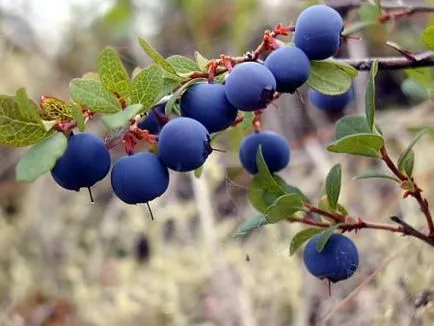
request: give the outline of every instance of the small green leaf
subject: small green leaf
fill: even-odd
[[[430,50],[434,50],[434,27],[433,25],[429,25],[431,26],[426,27],[422,33],[421,36],[422,41],[426,47]]]
[[[375,115],[375,97],[376,99],[375,92],[375,78],[377,74],[378,70],[378,60],[374,60],[374,61],[371,68],[366,94],[366,116],[368,123],[369,128],[373,133],[374,131]]]
[[[351,135],[363,133],[371,133],[368,123],[365,117],[361,116],[345,116],[337,121],[336,126],[336,141],[344,137]]]
[[[312,88],[324,94],[331,95],[337,95],[342,94],[349,90],[351,86],[352,80],[351,76],[344,70],[339,67],[341,66],[336,64],[332,61],[311,61],[311,72],[307,84]]]
[[[386,179],[394,181],[398,183],[400,183],[400,180],[395,177],[392,176],[387,174],[375,172],[366,172],[362,174],[353,178],[353,180],[358,180],[374,178]]]
[[[384,144],[384,140],[382,136],[369,134],[353,134],[355,135],[346,136],[338,140],[334,143],[328,146],[327,149],[328,151],[338,153],[342,153],[356,155],[360,156],[373,157],[377,158],[381,156],[380,150]]]
[[[378,22],[378,19],[381,15],[378,11],[377,7],[373,5],[368,3],[365,3],[360,6],[358,11],[360,17],[362,21],[369,22]]]
[[[233,237],[242,237],[246,236],[253,231],[263,226],[268,224],[268,222],[265,217],[264,215],[258,215],[246,220],[241,224],[238,227],[233,234]]]
[[[112,48],[105,48],[101,53],[98,60],[99,68],[98,73],[99,71],[100,80],[105,89],[113,94],[117,94],[125,98],[129,97],[130,89],[130,80],[127,71],[122,63],[116,50]]]
[[[301,246],[307,241],[319,233],[323,232],[325,230],[322,228],[309,228],[296,233],[297,234],[292,237],[289,247],[289,254],[290,256],[294,255]]]
[[[205,81],[205,79],[201,78],[196,78],[198,79],[193,79],[187,82],[177,89],[177,91],[173,94],[172,95],[170,99],[167,103],[165,107],[165,111],[167,115],[171,113],[173,109],[174,105],[177,100],[188,87],[194,84]]]
[[[154,64],[144,69],[133,79],[131,87],[131,104],[143,104],[143,110],[146,111],[158,100],[158,96],[160,95],[163,87],[163,78],[162,69],[157,65]]]
[[[158,98],[163,98],[163,97],[172,93],[173,93],[176,88],[181,86],[181,81],[177,79],[174,79],[169,77],[165,77],[163,81],[163,85],[161,90],[158,96]]]
[[[269,171],[264,159],[262,152],[262,146],[260,145],[258,149],[256,157],[256,161],[258,169],[258,173],[256,175],[262,187],[266,190],[270,192],[270,194],[274,195],[278,197],[282,196],[285,192],[283,188],[276,182],[272,175]]]
[[[117,129],[123,127],[129,123],[131,119],[135,117],[137,115],[143,112],[143,105],[141,104],[134,104],[130,105],[122,111],[119,112],[115,114],[107,115],[102,117],[102,120],[107,127],[108,128],[112,130]]]
[[[36,118],[31,114],[26,111],[23,113],[16,98],[11,96],[0,95],[0,145],[7,145],[17,147],[27,146],[36,143],[50,135],[51,132],[47,132],[44,125],[42,124],[40,119]]]
[[[38,122],[38,120],[42,127],[42,121],[38,113],[38,108],[36,104],[30,99],[28,97],[25,89],[24,88],[20,88],[16,93],[16,99],[19,105],[20,110],[22,115],[28,119],[33,121]]]
[[[248,191],[248,195],[250,203],[260,212],[265,213],[268,207],[274,203],[279,197],[285,194],[289,194],[294,193],[299,195],[304,201],[308,201],[305,195],[296,187],[287,184],[281,177],[277,175],[273,175],[273,178],[283,191],[281,192],[271,192],[263,187],[261,177],[256,176],[250,181]]]
[[[348,36],[355,33],[363,30],[369,27],[378,25],[380,24],[376,21],[358,21],[360,22],[356,22],[345,27],[344,31],[340,34],[343,36]]]
[[[341,224],[337,224],[323,231],[321,236],[316,246],[317,253],[318,252],[322,252],[322,251],[325,247],[328,241],[338,227],[342,225]]]
[[[197,64],[200,70],[200,71],[207,72],[208,70],[208,64],[209,60],[204,57],[197,51],[195,51],[194,54],[196,61]]]
[[[415,145],[421,138],[424,134],[428,132],[428,129],[423,129],[416,135],[409,145],[401,154],[398,159],[398,164],[397,162],[398,168],[402,171],[407,171],[407,169],[410,173],[408,176],[411,177],[411,171],[412,173],[414,162],[414,153],[412,150]]]
[[[266,212],[265,211],[267,221],[270,223],[276,223],[304,209],[303,200],[298,194],[293,193],[291,194],[287,194],[280,197],[270,206],[268,208]]]
[[[338,202],[341,189],[342,170],[340,164],[336,164],[330,171],[327,176],[326,181],[326,191],[328,202],[331,208],[335,210],[337,209]]]
[[[186,57],[178,55],[174,55],[172,56],[171,56],[166,59],[175,69],[178,74],[183,74],[195,72],[199,71],[200,69],[197,63],[194,61]]]
[[[73,79],[70,83],[69,87],[70,93],[71,98],[77,103],[88,108],[91,112],[108,113],[112,113],[119,112],[121,109],[120,104],[115,96],[107,91],[99,81],[91,79]]]
[[[84,131],[85,129],[85,122],[80,106],[74,103],[70,105],[70,110],[73,120],[75,120],[77,124],[77,128],[81,131]]]
[[[54,166],[58,158],[62,156],[67,147],[67,137],[62,133],[56,132],[51,136],[32,146],[21,158],[16,167],[16,179],[20,182],[33,182],[40,176],[50,171]]]
[[[147,54],[156,64],[160,66],[165,70],[170,73],[176,75],[176,71],[174,67],[166,60],[165,60],[163,56],[156,51],[148,42],[141,38],[139,38],[139,43],[142,48]]]

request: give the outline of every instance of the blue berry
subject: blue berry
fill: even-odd
[[[304,52],[310,60],[322,60],[335,55],[339,48],[340,44],[340,39],[344,24],[342,19],[338,12],[332,8],[324,5],[315,5],[303,10],[297,19],[295,27],[294,40],[296,46],[304,51]]]
[[[101,138],[93,134],[87,133],[82,133],[75,135],[71,135],[68,141],[67,149],[63,155],[56,163],[51,172],[53,179],[62,187],[69,190],[73,190],[77,191],[81,188],[87,188],[91,187],[106,176],[110,168],[111,162],[110,154]]]
[[[342,94],[338,95],[327,95],[319,92],[313,89],[309,89],[308,97],[310,101],[314,106],[323,111],[336,112],[343,111],[354,98],[354,91],[352,86],[348,91]]]
[[[316,249],[317,244],[321,238],[322,234],[319,234],[310,239],[306,246],[303,254],[305,266],[311,274],[320,279],[327,279],[334,283],[348,278],[352,276],[358,268],[359,260],[359,254],[355,245],[351,239],[340,234],[335,233],[330,237],[323,250],[319,253]]]
[[[274,93],[276,89],[276,81],[270,70],[263,65],[255,62],[244,62],[236,65],[229,75],[225,83],[225,89],[226,97],[233,106],[242,111],[252,111],[266,108],[268,104],[272,101]]]
[[[239,157],[242,165],[250,174],[255,174],[259,171],[256,162],[256,158],[259,147],[261,144],[262,153],[266,164],[270,172],[276,172],[281,170],[288,165],[290,157],[290,152],[287,140],[282,136],[274,132],[267,131],[251,134],[244,138],[240,146]]]
[[[151,134],[155,134],[155,135],[159,133],[164,123],[165,107],[166,103],[161,103],[152,108],[146,117],[143,118],[138,124],[138,128],[142,129],[143,130],[148,130]]]
[[[282,47],[272,52],[265,60],[264,64],[273,74],[276,80],[276,91],[284,93],[294,93],[296,89],[303,85],[308,80],[311,68],[309,60],[303,51],[296,47],[292,46],[285,47]]]
[[[204,163],[211,151],[209,134],[206,128],[199,122],[193,119],[185,117],[179,117],[168,122],[162,129],[159,136],[158,145],[159,155],[164,164],[169,168],[176,171],[183,172],[191,171],[196,169]]]
[[[115,164],[111,173],[111,182],[113,190],[117,197],[128,204],[133,204],[146,203],[162,195],[167,190],[169,183],[169,174],[167,168],[156,155],[148,152],[143,152],[120,158]]]
[[[211,133],[223,130],[229,127],[235,120],[238,110],[230,104],[225,95],[225,87],[221,84],[215,84],[201,83],[190,86],[181,98],[180,105],[182,116],[191,118],[196,120],[203,124],[208,130]]]

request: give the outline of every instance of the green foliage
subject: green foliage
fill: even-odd
[[[39,117],[31,112],[29,108],[33,105],[27,103],[24,108],[20,106],[16,97],[11,96],[1,95],[0,98],[0,144],[4,145],[8,145],[16,147],[21,147],[34,144],[42,140],[51,134],[51,132],[47,130]],[[21,100],[25,102],[28,100],[23,99],[24,93],[19,91]]]
[[[107,91],[103,86],[100,81],[92,79],[73,79],[70,83],[69,87],[70,93],[71,98],[77,103],[87,108],[92,112],[107,113],[115,113],[121,110],[120,104],[115,96]]]
[[[130,80],[128,74],[119,57],[115,49],[111,48],[106,48],[100,54],[98,62],[99,68],[98,67],[99,76],[101,83],[106,90],[114,94],[117,94],[122,97],[127,98],[130,93]]]
[[[109,115],[104,116],[102,119],[104,123],[108,129],[112,130],[120,128],[124,126],[132,119],[137,115],[142,112],[143,112],[143,105],[141,104],[132,104],[123,110],[115,114]]]
[[[328,146],[327,150],[331,152],[348,154],[362,156],[378,158],[381,157],[380,149],[384,146],[384,140],[382,136],[370,134],[354,134],[352,135],[343,137]]]
[[[194,78],[196,79],[192,79],[185,83],[180,87],[172,94],[170,99],[167,103],[165,109],[166,114],[170,114],[173,110],[174,106],[175,103],[178,99],[188,87],[196,83],[198,83],[206,80],[202,78]]]
[[[131,95],[130,104],[142,104],[144,112],[146,111],[154,104],[158,101],[163,87],[163,80],[162,69],[157,65],[154,64],[144,69],[133,79],[131,87]]]
[[[378,7],[369,3],[363,3],[359,8],[358,12],[360,17],[363,22],[367,22],[374,23],[378,24],[378,20],[381,16],[381,12],[379,12]]]
[[[155,63],[163,68],[163,69],[171,74],[176,75],[176,71],[174,67],[150,45],[147,41],[142,38],[139,38],[139,43],[142,48],[147,54]]]
[[[72,118],[72,119],[76,121],[77,125],[77,127],[80,131],[84,131],[85,129],[85,122],[81,109],[76,103],[70,105],[70,110]]]
[[[246,236],[252,232],[253,231],[263,226],[268,224],[268,222],[265,217],[264,215],[257,215],[253,217],[244,221],[243,223],[239,225],[233,234],[233,237],[242,237]]]
[[[291,239],[290,246],[290,256],[294,255],[302,245],[314,236],[324,231],[324,229],[322,228],[318,228],[314,227],[316,228],[311,228],[305,229],[299,232]]]
[[[254,176],[252,180],[250,181],[248,189],[248,195],[250,203],[260,212],[265,213],[268,207],[274,203],[279,197],[285,194],[283,190],[286,185],[286,183],[283,179],[276,175],[273,176],[276,183],[280,186],[281,192],[270,192],[262,186],[262,179],[258,176]]]
[[[208,62],[209,60],[205,58],[202,54],[197,51],[194,52],[195,59],[200,71],[207,72],[208,70]]]
[[[407,176],[411,177],[412,175],[414,164],[415,154],[414,156],[413,148],[417,142],[421,139],[422,136],[428,132],[428,129],[423,129],[417,134],[408,146],[400,155],[398,159],[398,167],[401,171],[406,173],[408,175]]]
[[[368,124],[370,131],[374,133],[375,131],[375,112],[376,108],[375,101],[375,78],[377,74],[378,70],[378,62],[379,61],[375,60],[372,65],[370,72],[366,94],[366,116]]]
[[[368,171],[360,175],[353,178],[354,180],[358,180],[375,178],[386,179],[394,181],[398,183],[400,183],[400,180],[395,177],[388,174],[383,173],[373,172]]]
[[[276,223],[288,217],[292,216],[296,213],[304,209],[303,201],[301,197],[296,193],[287,194],[280,197],[270,206],[267,209],[265,213],[267,221],[270,223]]]
[[[320,240],[318,242],[316,246],[316,250],[319,252],[323,252],[322,251],[325,247],[328,241],[335,231],[341,224],[337,224],[332,227],[325,229],[321,234]]]
[[[337,121],[336,126],[336,139],[338,140],[344,137],[356,134],[361,134],[370,133],[370,129],[366,118],[362,116],[345,116]]]
[[[430,25],[424,29],[424,30],[421,35],[421,39],[425,46],[430,50],[434,50],[434,26]]]
[[[16,180],[22,182],[33,182],[40,176],[50,171],[54,166],[58,158],[62,156],[67,147],[67,137],[62,133],[57,132],[32,146],[21,158],[16,168]]]
[[[326,181],[326,192],[329,206],[336,211],[337,207],[340,193],[341,189],[342,169],[340,164],[336,164],[330,171],[327,176]]]
[[[348,73],[348,70],[352,72],[351,68],[346,67],[342,64],[337,64],[330,60],[326,61],[311,61],[311,70],[309,78],[306,83],[312,88],[322,93],[329,95],[338,95],[346,92],[351,87],[352,79],[354,77],[354,73]]]
[[[197,63],[194,61],[188,58],[178,55],[169,56],[166,60],[173,66],[176,71],[178,75],[185,76],[189,76],[192,72],[199,71],[200,69]]]
[[[270,195],[279,197],[285,194],[284,190],[275,180],[272,175],[269,171],[264,159],[262,152],[262,146],[260,145],[257,153],[256,160],[258,168],[258,172],[256,175],[257,180],[259,186],[268,191]]]

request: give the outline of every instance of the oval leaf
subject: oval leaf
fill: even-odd
[[[33,182],[40,176],[50,171],[54,166],[56,162],[64,153],[67,147],[67,137],[62,133],[56,132],[56,133],[31,147],[21,158],[16,168],[16,180],[22,182]]]
[[[374,60],[374,61],[371,67],[365,99],[366,103],[365,112],[366,110],[366,116],[369,128],[371,132],[374,132],[375,114],[376,109],[375,100],[376,96],[375,95],[375,78],[377,74],[378,70],[378,60]]]
[[[115,114],[109,115],[102,117],[102,119],[107,128],[112,129],[110,130],[117,129],[123,127],[129,123],[131,119],[135,117],[137,115],[143,112],[143,105],[141,104],[134,104],[129,106],[122,111]]]
[[[256,161],[258,168],[258,172],[256,175],[259,181],[261,187],[269,192],[274,196],[279,197],[285,194],[284,190],[275,180],[272,175],[269,171],[264,159],[262,152],[262,148],[260,144],[257,152]]]
[[[115,96],[107,91],[103,86],[100,81],[92,79],[73,79],[70,83],[69,87],[70,93],[71,98],[77,103],[88,108],[91,112],[108,113],[112,113],[119,112],[121,109],[120,104]]]
[[[200,71],[200,69],[197,63],[194,61],[186,57],[179,55],[175,55],[171,56],[166,59],[175,69],[178,74],[183,74]]]
[[[147,111],[158,99],[160,95],[163,88],[163,82],[164,82],[162,70],[158,65],[153,64],[148,67],[144,69],[133,79],[131,87],[131,104],[142,104],[144,111]]]
[[[139,38],[139,43],[142,48],[147,54],[155,63],[163,68],[163,69],[172,74],[176,74],[176,71],[174,67],[162,56],[145,40],[141,38]]]
[[[392,176],[387,174],[374,172],[366,172],[354,178],[353,179],[353,180],[357,180],[375,178],[386,179],[394,181],[398,183],[400,183],[400,180],[395,177]]]
[[[337,164],[332,168],[327,176],[326,181],[326,189],[327,199],[330,206],[333,210],[337,210],[338,201],[341,189],[342,170],[340,164]]]
[[[297,194],[293,193],[293,194],[284,195],[278,198],[272,205],[268,207],[267,211],[265,212],[267,221],[270,223],[276,223],[304,209],[303,201],[301,197]]]
[[[341,224],[337,224],[323,231],[319,241],[318,242],[316,246],[316,248],[317,252],[321,252],[325,247],[328,241],[335,231]]]
[[[348,74],[332,61],[311,61],[311,70],[309,78],[307,84],[312,88],[324,94],[331,95],[337,95],[345,93],[351,87],[352,79],[349,74]]]
[[[317,234],[322,232],[325,230],[322,228],[309,228],[299,232],[291,239],[290,248],[290,256],[297,252],[297,251],[304,243]]]
[[[331,152],[348,154],[360,156],[373,157],[377,158],[381,156],[380,150],[384,144],[384,138],[378,135],[366,134],[353,134],[355,135],[346,136],[338,140],[334,143],[328,146],[327,150]]]
[[[350,135],[357,134],[367,134],[371,133],[368,123],[366,118],[362,116],[345,116],[337,121],[336,126],[336,140]]]
[[[246,236],[253,231],[263,226],[268,224],[268,222],[265,217],[264,215],[258,215],[248,219],[238,226],[238,227],[233,234],[233,237],[242,237]]]
[[[401,154],[398,159],[398,164],[397,162],[398,167],[401,171],[410,172],[409,176],[410,178],[412,173],[414,162],[414,154],[413,150],[412,150],[415,145],[421,138],[424,134],[428,132],[428,129],[423,129],[417,134],[408,146]]]
[[[116,50],[112,48],[105,48],[101,53],[98,60],[99,70],[98,70],[101,83],[105,89],[114,94],[117,94],[125,98],[129,97],[130,89],[130,80],[127,71],[122,63]]]

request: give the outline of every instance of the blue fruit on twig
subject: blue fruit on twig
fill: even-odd
[[[244,62],[236,65],[229,75],[225,83],[225,90],[226,96],[230,103],[236,108],[243,111],[252,111],[266,108],[268,104],[272,101],[276,88],[276,81],[273,75],[269,69],[263,65],[255,62]]]
[[[333,283],[347,279],[353,275],[357,269],[359,264],[359,254],[355,245],[351,239],[341,234],[334,233],[327,242],[324,248],[321,252],[317,251],[316,247],[323,234],[322,233],[315,236],[308,241],[303,253],[304,263],[309,272],[314,276],[320,279],[326,279]]]
[[[226,99],[225,88],[222,84],[216,84],[201,83],[190,86],[181,98],[180,105],[182,116],[191,118],[196,120],[203,124],[207,129],[211,133],[223,130],[227,128],[233,124],[236,118],[238,110]]]
[[[266,59],[264,64],[272,73],[276,80],[276,91],[283,93],[293,93],[308,80],[311,68],[309,59],[308,58],[303,51],[296,47],[292,46],[285,46],[287,47],[282,47],[272,52]]]
[[[185,117],[179,117],[168,122],[162,129],[159,136],[158,145],[159,156],[164,164],[170,169],[175,171],[182,172],[192,171],[202,166],[211,152],[210,137],[206,128],[199,122],[193,119]]]
[[[111,162],[110,154],[101,138],[91,133],[80,133],[75,135],[72,134],[68,140],[67,149],[63,155],[56,163],[51,172],[53,179],[62,187],[69,190],[77,191],[81,188],[89,188],[106,176],[110,168]]]
[[[114,165],[111,174],[111,182],[113,190],[117,197],[128,204],[135,204],[146,203],[162,195],[167,190],[169,183],[169,174],[167,168],[156,155],[148,152],[143,152],[120,158]]]
[[[258,169],[256,161],[257,153],[260,145],[264,159],[264,160],[270,172],[278,172],[288,165],[290,158],[290,151],[288,142],[284,137],[277,133],[270,131],[262,131],[262,132],[250,134],[244,138],[240,146],[239,153],[239,157],[242,165],[249,173],[254,174],[258,173]]]
[[[341,34],[344,26],[342,18],[337,11],[330,7],[323,5],[314,5],[301,12],[297,19],[295,27],[294,38],[295,45],[303,51],[310,60],[322,60],[330,57],[336,54],[340,46]]]

